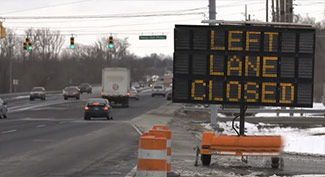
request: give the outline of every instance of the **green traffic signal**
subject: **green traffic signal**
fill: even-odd
[[[34,48],[32,46],[28,46],[28,50],[32,50]]]
[[[70,45],[70,48],[73,49],[75,48],[75,45]]]
[[[114,44],[109,44],[109,48],[114,48]]]

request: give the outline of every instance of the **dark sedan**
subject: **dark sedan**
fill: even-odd
[[[85,92],[89,94],[92,93],[92,86],[88,83],[83,83],[78,86],[80,90],[81,95],[84,91]]]
[[[80,98],[80,91],[78,87],[74,86],[68,86],[70,87],[66,87],[63,91],[63,96],[66,101],[69,98],[75,98],[79,100]]]
[[[108,121],[113,119],[112,113],[112,109],[107,99],[95,98],[93,99],[89,99],[84,108],[85,112],[84,114],[84,118],[85,120],[89,120],[93,117],[106,117]]]

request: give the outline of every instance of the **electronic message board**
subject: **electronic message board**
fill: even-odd
[[[274,106],[279,106],[312,107],[313,99],[313,94],[315,39],[315,28],[256,26],[232,25],[202,26],[176,25],[174,31],[174,57],[173,102],[186,103],[229,104],[263,105]]]

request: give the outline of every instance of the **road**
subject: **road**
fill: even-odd
[[[8,119],[0,119],[0,177],[39,177],[43,176],[68,177],[90,177],[113,176],[125,176],[136,164],[139,133],[130,125],[129,120],[136,117],[165,103],[166,99],[162,97],[151,97],[150,92],[146,92],[140,95],[140,101],[131,100],[129,108],[121,108],[119,105],[113,106],[113,112],[114,120],[99,119],[88,121],[83,121],[83,107],[86,100],[92,97],[101,97],[98,90],[92,95],[83,94],[80,100],[69,99],[64,101],[62,94],[50,94],[45,101],[38,100],[30,101],[27,96],[11,97],[7,97],[9,109]]]

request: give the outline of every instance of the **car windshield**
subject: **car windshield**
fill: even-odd
[[[43,91],[43,88],[37,87],[39,88],[33,88],[32,91]]]
[[[84,83],[80,84],[80,87],[89,86],[89,84],[87,83]]]
[[[104,99],[92,99],[88,101],[88,104],[98,103],[102,104],[106,104],[108,102]]]
[[[67,91],[77,91],[77,88],[71,87],[64,89]]]

